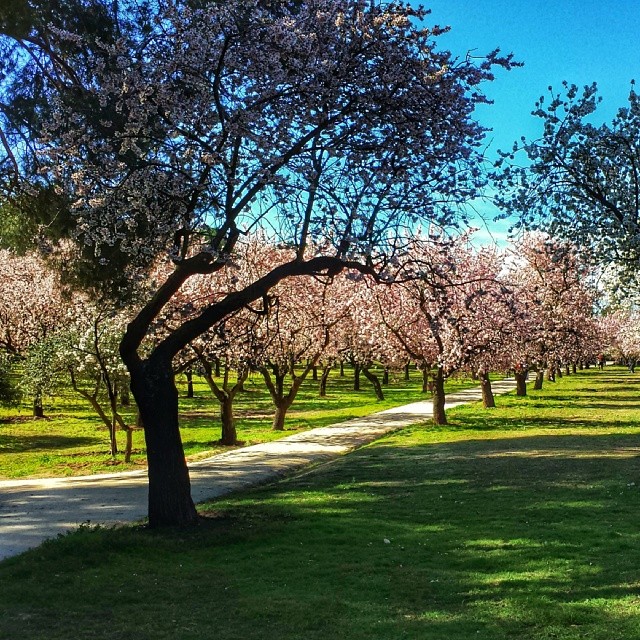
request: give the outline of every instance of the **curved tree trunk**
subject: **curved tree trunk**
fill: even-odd
[[[169,525],[185,526],[197,522],[198,516],[191,496],[189,475],[180,434],[178,420],[178,393],[175,383],[171,362],[151,360],[141,361],[130,367],[132,392],[139,408],[144,428],[148,465],[149,491],[149,525],[153,527]]]
[[[434,380],[433,389],[433,420],[436,425],[446,425],[447,421],[445,411],[445,403],[446,399],[444,385],[445,380],[442,368],[440,366],[437,370]]]
[[[319,397],[326,397],[327,393],[327,387],[328,379],[333,365],[328,365],[323,368],[322,374],[320,378],[319,391]]]
[[[494,395],[492,391],[491,383],[487,372],[481,372],[479,375],[481,381],[482,399],[484,408],[495,408],[495,400]]]
[[[384,396],[380,382],[379,378],[374,374],[370,370],[370,365],[362,366],[362,372],[365,377],[370,381],[374,389],[377,400],[381,401],[384,400]]]
[[[516,371],[515,375],[516,385],[516,396],[527,396],[527,371]]]

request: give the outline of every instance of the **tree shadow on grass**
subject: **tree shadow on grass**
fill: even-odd
[[[106,638],[110,629],[92,629],[104,595],[104,581],[95,580],[96,574],[113,566],[123,596],[109,603],[109,619],[114,624],[130,624],[131,598],[144,605],[136,607],[136,628],[174,631],[176,619],[188,620],[191,637],[257,640],[266,638],[322,640],[332,637],[354,640],[389,640],[402,637],[459,640],[624,639],[640,637],[637,599],[640,553],[637,513],[640,508],[638,437],[633,435],[531,436],[423,444],[413,430],[394,435],[393,444],[383,441],[274,485],[202,507],[215,515],[191,531],[83,531],[35,553],[23,579],[44,589],[26,601],[16,569],[6,590],[17,628],[30,633],[46,618],[47,627],[68,630],[70,615],[77,628],[91,628],[94,638]],[[80,591],[86,616],[68,605]],[[140,594],[152,589],[149,607]]]
[[[54,435],[30,435],[26,436],[0,435],[0,452],[8,453],[33,452],[40,450],[46,450],[65,449],[77,447],[88,446],[104,443],[104,438],[78,437]]]

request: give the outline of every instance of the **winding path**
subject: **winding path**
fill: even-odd
[[[0,481],[0,559],[15,555],[38,545],[44,540],[69,531],[84,523],[109,525],[140,520],[147,515],[147,485],[146,470],[122,473],[63,478]],[[422,401],[325,427],[310,430],[270,442],[226,452],[189,465],[193,500],[198,503],[290,474],[309,464],[331,459],[372,441],[390,432],[431,418],[433,404],[429,401]],[[447,397],[446,408],[479,400],[482,394],[479,387],[451,394]],[[495,395],[505,393],[515,389],[515,381],[509,379],[492,383]]]

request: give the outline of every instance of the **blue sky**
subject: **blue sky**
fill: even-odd
[[[495,103],[477,110],[478,121],[494,130],[487,136],[491,142],[490,155],[495,155],[496,149],[507,149],[524,134],[528,139],[538,137],[540,130],[539,120],[530,115],[537,98],[546,93],[549,85],[559,89],[563,80],[582,86],[597,81],[603,102],[599,111],[601,121],[608,121],[614,116],[617,108],[625,104],[632,78],[640,82],[640,0],[449,0],[434,0],[423,4],[432,11],[425,24],[449,25],[452,31],[438,38],[439,48],[450,50],[455,56],[464,57],[468,50],[480,56],[498,47],[504,52],[512,52],[525,66],[508,72],[499,72],[495,81],[485,86],[485,92]],[[501,236],[505,225],[494,225],[495,232]]]

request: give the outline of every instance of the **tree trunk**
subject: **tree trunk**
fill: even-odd
[[[340,374],[339,372],[340,377],[345,377],[344,362],[342,361],[340,361]]]
[[[548,367],[546,372],[547,378],[547,380],[551,382],[555,382],[555,371],[553,367]]]
[[[384,396],[380,382],[377,376],[370,371],[369,366],[362,366],[362,372],[366,378],[370,381],[374,389],[377,400],[382,401],[384,400]]]
[[[484,408],[495,408],[495,399],[493,394],[488,372],[483,372],[479,374],[481,382],[482,398]]]
[[[193,398],[194,396],[193,374],[191,369],[187,369],[185,372],[187,383],[187,398]]]
[[[407,362],[404,368],[404,379],[405,381],[409,381],[410,379],[410,362]]]
[[[219,358],[214,358],[214,373],[215,377],[220,377],[221,375],[221,362]]]
[[[150,527],[167,526],[184,526],[197,523],[198,516],[191,496],[189,474],[180,435],[178,419],[178,394],[170,361],[156,360],[137,361],[134,366],[129,363],[131,378],[131,390],[139,408],[144,428],[148,465],[149,491],[149,523]]]
[[[540,390],[543,388],[544,376],[544,370],[542,369],[538,369],[540,370],[536,371],[536,376],[534,385],[534,389],[536,390]]]
[[[133,429],[129,428],[125,429],[126,438],[124,456],[124,462],[128,464],[131,460],[132,451],[133,443]]]
[[[44,412],[42,400],[42,395],[37,393],[33,400],[33,417],[38,418],[44,418]]]
[[[361,390],[360,379],[361,368],[359,364],[354,364],[354,379],[353,390],[355,391],[359,391]]]
[[[522,397],[527,395],[527,380],[526,382],[527,375],[527,371],[516,371],[515,375],[516,383],[516,396],[520,396]]]
[[[284,400],[277,404],[274,416],[272,429],[276,431],[284,431],[285,420],[287,412],[291,405],[291,403]]]
[[[422,376],[422,386],[421,393],[428,393],[433,392],[433,384],[430,379],[430,370],[426,367],[421,368]]]
[[[317,366],[313,366],[312,369],[312,380],[314,381],[318,381],[318,368]]]
[[[328,365],[324,367],[320,380],[319,389],[319,397],[326,397],[327,393],[326,392],[327,384],[331,369],[332,369],[332,365]]]
[[[434,380],[433,391],[433,420],[436,425],[446,425],[447,421],[445,411],[445,402],[446,400],[444,388],[444,384],[445,380],[442,368],[438,367]]]
[[[389,385],[389,368],[385,367],[383,371],[383,375],[382,382],[383,385]]]
[[[570,371],[570,366],[568,362],[565,366],[565,375],[568,376],[569,376],[571,372]]]
[[[220,400],[221,433],[220,444],[227,446],[232,446],[237,444],[237,432],[233,412],[233,397],[230,393],[225,393],[224,398]]]
[[[557,378],[561,378],[563,377],[563,373],[561,367],[557,366],[559,367],[556,368],[555,375]]]
[[[574,361],[574,363],[572,363],[572,370],[573,374],[576,374],[577,372],[577,365]]]

